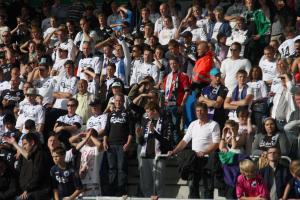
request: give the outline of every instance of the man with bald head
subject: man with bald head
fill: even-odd
[[[166,3],[162,3],[159,8],[161,16],[161,17],[157,19],[155,23],[154,34],[157,36],[159,32],[163,29],[163,22],[165,18],[165,17],[170,16],[170,9],[168,4]],[[172,16],[173,27],[176,28],[179,26],[179,23],[175,16]]]
[[[208,43],[204,41],[200,41],[197,47],[197,50],[198,60],[197,60],[193,69],[192,76],[192,90],[196,90],[201,91],[201,89],[209,84],[210,80],[209,73],[212,68],[213,64],[213,55],[211,51],[209,49]]]

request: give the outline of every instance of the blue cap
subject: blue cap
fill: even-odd
[[[210,75],[215,76],[221,73],[219,68],[215,67],[210,70]]]

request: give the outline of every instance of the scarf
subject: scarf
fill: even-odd
[[[172,72],[168,74],[166,82],[165,97],[165,102],[168,104],[176,105],[177,96],[179,83],[179,73],[177,72]],[[175,75],[175,79],[173,81],[173,75]]]
[[[144,135],[144,140],[145,142],[141,149],[140,157],[147,157],[147,147],[149,138],[149,134],[153,134],[155,133],[151,133],[149,127],[148,123],[156,124],[155,125],[154,130],[159,134],[161,134],[162,123],[162,119],[160,118],[157,120],[149,120],[149,121],[144,129],[145,134]],[[153,138],[155,141],[155,145],[154,143],[155,149],[155,154],[159,153],[160,151],[160,145],[158,141],[154,138]]]
[[[245,98],[247,94],[247,91],[248,85],[245,85],[242,90],[241,95],[239,100],[239,88],[238,86],[234,89],[232,97],[232,100],[235,101],[241,100]]]

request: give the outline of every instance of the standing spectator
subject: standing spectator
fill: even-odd
[[[68,8],[68,13],[67,11],[68,16],[68,20],[69,19],[75,22],[78,22],[82,16],[85,10],[85,6],[84,5],[81,1],[82,0],[74,0],[72,4]]]
[[[90,108],[89,107],[89,103],[93,101],[96,97],[92,94],[88,92],[88,83],[86,80],[82,79],[77,82],[77,88],[78,92],[72,97],[75,98],[78,102],[78,106],[76,110],[76,114],[80,116],[82,118],[83,122],[83,124],[86,124],[87,121],[90,116],[91,112]]]
[[[64,67],[66,72],[66,76],[61,78],[60,82],[58,82],[54,91],[53,96],[55,98],[55,102],[53,106],[53,108],[61,109],[66,110],[67,108],[67,104],[68,98],[70,98],[74,95],[75,95],[77,90],[76,86],[77,80],[75,76],[74,75],[74,69],[75,67],[73,61],[69,60],[65,62]]]
[[[222,7],[218,7],[214,9],[214,13],[216,20],[216,22],[214,23],[212,28],[210,28],[210,32],[208,32],[208,40],[212,42],[212,43],[216,43],[217,41],[217,35],[220,33],[224,34],[227,38],[228,37],[231,35],[231,28],[228,22],[224,20],[224,12]]]
[[[200,41],[197,47],[197,51],[198,59],[196,62],[195,66],[193,69],[193,73],[191,83],[192,81],[192,88],[190,89],[194,90],[197,89],[201,91],[201,89],[209,84],[209,73],[213,66],[213,55],[211,51],[209,49],[208,43],[203,41]]]
[[[145,32],[145,28],[146,24],[151,24],[149,25],[153,26],[153,24],[150,19],[150,9],[146,7],[144,8],[142,8],[141,11],[141,18],[139,24],[135,27],[137,28],[135,28],[137,32],[145,33],[143,32]]]
[[[165,106],[167,111],[171,114],[173,126],[173,132],[174,136],[173,140],[177,143],[179,142],[181,138],[180,127],[180,120],[183,112],[183,108],[187,99],[189,91],[189,79],[187,75],[182,72],[179,71],[179,63],[177,58],[172,56],[169,60],[169,64],[172,71],[167,75],[164,81]]]
[[[248,87],[247,82],[247,73],[245,70],[241,69],[236,74],[236,78],[238,83],[236,87],[233,89],[229,90],[229,91],[225,100],[224,105],[224,109],[230,110],[229,111],[228,115],[230,120],[231,119],[237,121],[237,115],[236,111],[239,106],[243,106],[248,107],[250,106],[253,99],[253,93],[252,88]]]
[[[271,87],[273,79],[276,78],[277,71],[276,68],[275,50],[275,49],[271,48],[273,47],[268,46],[264,48],[264,56],[260,59],[259,66],[262,70],[263,74],[263,81],[265,81],[269,89]]]
[[[281,165],[280,160],[281,154],[279,149],[275,147],[272,147],[267,150],[267,153],[268,165],[264,168],[260,170],[260,174],[262,175],[264,181],[267,186],[269,191],[270,191],[270,199],[273,200],[283,198],[286,183],[288,182],[291,177],[291,175],[288,168],[282,164]]]
[[[189,177],[189,198],[200,198],[199,191],[199,183],[201,179],[203,179],[204,187],[204,198],[213,198],[213,188],[209,188],[207,184],[208,178],[212,176],[205,169],[205,165],[207,164],[208,158],[203,156],[213,153],[218,147],[220,140],[220,130],[219,125],[215,121],[209,120],[208,115],[208,108],[206,104],[202,103],[198,103],[195,105],[195,109],[197,120],[193,121],[189,126],[185,136],[176,147],[176,148],[168,153],[170,155],[174,155],[183,150],[191,140],[192,142],[192,150],[196,152],[197,157],[195,161],[196,163],[196,171],[190,172],[192,173]]]
[[[124,96],[120,94],[116,94],[114,100],[114,108],[108,116],[103,143],[103,146],[107,154],[109,170],[109,185],[110,195],[117,196],[121,196],[127,194],[127,188],[126,188],[128,172],[127,169],[127,158],[126,153],[128,150],[132,141],[133,128],[133,124],[130,117],[129,112],[126,111],[123,106],[124,100]]]
[[[235,27],[236,24],[238,20],[237,20],[239,16],[241,16],[242,13],[246,11],[246,8],[242,1],[243,0],[235,0],[233,4],[226,10],[225,16],[225,20],[231,21],[230,22],[230,24],[232,28]]]
[[[104,136],[104,132],[106,124],[107,118],[107,114],[104,114],[103,111],[103,105],[100,99],[94,99],[90,104],[92,116],[89,118],[86,124],[86,129],[88,130],[92,128],[93,129],[98,132],[98,136]]]
[[[222,62],[220,70],[222,74],[222,76],[225,80],[224,81],[225,85],[229,90],[233,90],[237,83],[236,74],[239,70],[246,70],[247,73],[249,73],[251,68],[251,64],[248,59],[247,59],[240,57],[241,48],[241,44],[236,42],[233,42],[230,47],[231,57],[230,57],[226,59]]]
[[[109,27],[113,24],[114,24],[120,19],[120,15],[118,13],[118,6],[116,2],[114,1],[113,1],[110,3],[112,14],[108,16],[107,20],[107,24]]]
[[[159,72],[158,68],[153,62],[153,51],[149,48],[145,48],[144,51],[143,57],[143,61],[142,65],[138,66],[135,66],[135,68],[133,68],[133,71],[130,82],[130,85],[132,85],[139,82],[144,78],[147,76],[152,76],[155,81],[155,83],[158,83],[159,79]]]
[[[177,28],[179,24],[175,16],[170,16],[170,12],[169,5],[166,3],[162,3],[159,8],[161,16],[161,17],[157,19],[155,23],[154,34],[157,36],[163,29],[163,24],[165,20],[166,17],[168,16],[171,17],[170,24],[173,26],[171,27]]]
[[[51,27],[48,28],[43,34],[43,39],[44,39],[43,43],[49,47],[47,48],[51,48],[51,50],[54,46],[54,45],[58,40],[56,33],[56,32],[58,28],[58,26],[56,18],[53,15],[50,19],[50,23]]]
[[[171,39],[175,39],[175,35],[177,30],[172,24],[172,18],[168,16],[165,16],[163,20],[163,26],[162,30],[158,32],[159,43],[164,46],[168,44]]]
[[[257,130],[260,131],[262,130],[262,122],[263,118],[267,117],[268,107],[267,102],[268,94],[266,85],[264,81],[262,81],[262,71],[260,67],[254,66],[256,67],[251,68],[250,72],[249,73],[249,81],[247,84],[253,91],[253,99],[251,107],[252,113],[252,120],[256,126]]]
[[[72,135],[78,134],[80,129],[81,129],[82,123],[83,125],[82,118],[78,115],[76,114],[76,110],[78,106],[78,102],[76,99],[72,98],[67,101],[67,109],[68,113],[66,115],[60,116],[57,120],[53,129],[55,133],[59,136],[59,140],[63,142],[67,149],[71,148],[68,140]]]
[[[110,37],[113,32],[113,31],[107,24],[107,20],[105,14],[101,13],[99,14],[98,15],[98,19],[99,25],[98,29],[96,29],[98,37],[99,37],[99,40],[96,42],[100,41],[100,42],[104,41]]]
[[[53,191],[54,200],[65,199],[63,198],[75,199],[80,194],[82,189],[82,185],[78,174],[73,167],[66,163],[65,159],[66,155],[66,151],[61,147],[58,147],[52,150],[52,157],[55,165],[51,168],[50,172]]]
[[[118,44],[116,45],[115,46],[115,56],[117,60],[115,63],[116,67],[115,76],[121,79],[125,84],[127,87],[129,84],[129,79],[131,68],[130,62],[131,64],[131,58],[129,48],[124,39],[125,38],[120,37],[118,40]]]
[[[140,178],[141,183],[142,187],[142,191],[145,197],[149,197],[152,195],[157,195],[160,197],[164,197],[164,185],[165,163],[163,159],[156,160],[156,156],[160,154],[166,154],[171,146],[170,141],[171,137],[169,132],[170,124],[169,119],[159,113],[160,109],[158,104],[154,102],[150,102],[145,105],[146,114],[143,118],[141,123],[141,127],[137,129],[136,133],[137,139],[139,144],[142,145],[140,155],[141,159]]]
[[[91,48],[93,53],[94,51],[94,47],[97,41],[98,41],[98,37],[96,32],[95,31],[90,29],[90,25],[88,19],[84,17],[83,16],[80,20],[80,25],[81,31],[77,33],[77,34],[74,40],[74,44],[78,47],[80,51],[82,51],[83,43],[86,42],[90,42],[91,44]]]
[[[255,199],[255,198],[263,200],[268,200],[269,198],[269,192],[266,185],[263,181],[262,177],[257,173],[257,168],[254,162],[248,159],[243,160],[239,163],[241,175],[238,176],[237,181],[236,190],[237,198],[245,200],[249,200],[253,198]]]

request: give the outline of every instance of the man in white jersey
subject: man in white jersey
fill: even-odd
[[[76,94],[77,89],[76,85],[77,81],[77,78],[73,75],[74,69],[74,65],[73,61],[70,60],[66,61],[66,62],[64,66],[66,71],[66,76],[61,79],[56,85],[56,87],[54,91],[53,96],[55,98],[55,102],[53,106],[53,108],[67,110],[67,106],[68,98],[70,98],[74,95]]]
[[[263,81],[265,81],[267,85],[268,86],[270,87],[274,78],[276,78],[277,73],[276,64],[275,54],[275,50],[273,47],[269,46],[268,46],[264,48],[264,54],[260,60],[259,65],[259,66],[262,70],[263,76]]]
[[[87,130],[91,128],[92,128],[97,132],[99,136],[103,136],[106,123],[107,117],[107,115],[105,114],[103,114],[102,109],[103,111],[100,99],[96,99],[89,104],[91,108],[92,116],[88,119],[87,124]]]
[[[100,59],[98,56],[94,56],[91,51],[91,43],[89,42],[84,42],[82,46],[82,48],[83,58],[79,60],[78,68],[77,73],[77,77],[81,78],[79,79],[85,79],[86,81],[86,78],[83,72],[83,69],[92,68],[97,75],[100,75],[100,66],[101,64]]]
[[[295,29],[291,27],[286,27],[284,33],[286,40],[283,42],[281,44],[278,48],[279,53],[280,51],[281,57],[287,58],[291,56],[295,53],[295,49],[294,45],[295,39]]]
[[[38,94],[37,90],[33,88],[29,88],[25,94],[27,101],[28,102],[23,105],[20,104],[19,109],[19,114],[16,125],[16,128],[20,129],[21,132],[23,128],[24,130],[24,125],[26,121],[26,120],[30,119],[34,121],[35,121],[37,131],[42,135],[44,129],[45,117],[45,111],[43,107],[35,101]]]
[[[251,68],[251,64],[249,60],[245,58],[240,57],[241,48],[241,44],[236,42],[233,42],[230,48],[231,53],[231,57],[226,59],[221,63],[221,67],[220,70],[222,74],[222,78],[226,79],[225,80],[225,86],[230,90],[228,91],[235,89],[233,88],[237,85],[236,74],[239,70],[243,69],[245,70],[249,73]]]
[[[154,34],[155,35],[157,36],[159,32],[163,29],[163,22],[165,17],[170,16],[170,12],[169,5],[166,3],[162,3],[159,8],[161,16],[161,17],[157,19],[155,23]],[[179,23],[175,16],[172,16],[172,23],[174,28],[177,28],[179,24]]]
[[[208,159],[204,156],[212,153],[218,148],[220,140],[220,128],[217,122],[208,119],[208,108],[206,104],[198,102],[195,106],[195,110],[197,118],[197,120],[193,121],[189,126],[185,135],[178,145],[177,145],[175,149],[169,152],[168,151],[168,155],[174,155],[183,150],[191,140],[192,142],[192,150],[196,153],[197,157],[195,161],[197,164],[197,168],[200,171],[195,172],[190,176],[189,185],[189,198],[200,198],[199,191],[199,181],[203,178],[205,193],[203,198],[212,198],[212,188],[208,188],[207,181],[206,183],[207,178],[212,175],[206,174],[203,170],[206,164]]]
[[[76,110],[78,106],[78,102],[76,99],[72,98],[68,100],[67,101],[67,108],[68,113],[66,115],[60,116],[57,120],[53,129],[54,132],[58,134],[60,142],[61,140],[62,142],[66,146],[66,150],[67,149],[71,148],[69,141],[69,138],[73,135],[78,134],[80,130],[83,123],[83,122],[82,118],[78,115],[76,114]]]
[[[155,81],[155,83],[157,83],[159,78],[159,70],[157,66],[153,64],[153,51],[149,48],[145,48],[144,51],[143,57],[144,62],[141,64],[143,65],[133,66],[133,72],[130,81],[130,85],[132,85],[139,82],[144,78],[147,76],[152,76]]]

